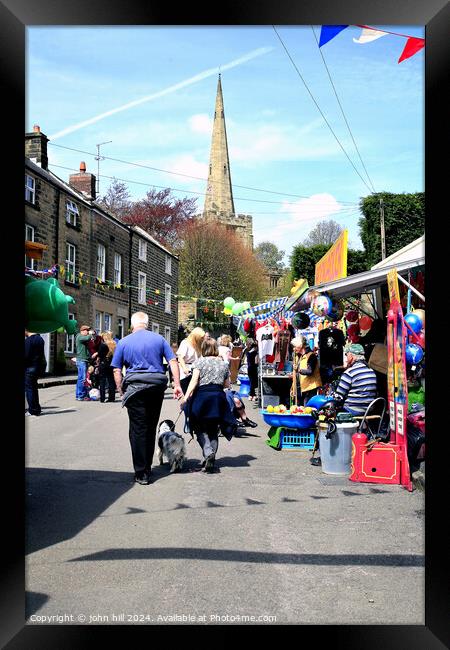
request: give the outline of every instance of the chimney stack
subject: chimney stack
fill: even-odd
[[[47,148],[48,138],[41,131],[39,125],[35,124],[31,133],[25,133],[25,155],[33,162],[39,165],[43,169],[48,170],[48,161]]]
[[[69,180],[69,185],[78,191],[83,193],[87,195],[91,199],[95,200],[96,196],[96,179],[95,175],[86,172],[86,164],[83,160],[80,163],[79,173],[70,175]]]

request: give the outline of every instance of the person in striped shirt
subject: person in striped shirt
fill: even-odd
[[[364,348],[359,344],[348,344],[344,349],[347,361],[347,368],[341,377],[338,385],[336,389],[335,394],[343,399],[343,409],[355,415],[363,415],[369,405],[377,397],[377,381],[375,372],[366,364],[364,353]]]

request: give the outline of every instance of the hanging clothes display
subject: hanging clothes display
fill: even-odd
[[[262,359],[268,355],[272,355],[274,348],[274,334],[275,330],[273,326],[268,324],[258,328],[256,332],[256,338],[258,345],[258,350],[259,354]]]

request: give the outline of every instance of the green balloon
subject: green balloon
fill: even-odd
[[[228,297],[224,299],[223,303],[225,308],[227,308],[232,309],[235,303],[235,301],[232,297]]]
[[[242,303],[235,303],[232,308],[232,314],[234,315],[238,315],[242,310]]]
[[[25,328],[31,332],[42,333],[47,333],[55,331],[63,327],[68,334],[75,334],[77,329],[77,320],[69,320],[68,309],[68,303],[75,303],[73,297],[64,294],[55,278],[50,278],[46,280],[38,280],[29,276],[25,276]]]
[[[242,305],[243,311],[247,310],[251,308],[251,306],[250,302],[246,301],[242,303]]]

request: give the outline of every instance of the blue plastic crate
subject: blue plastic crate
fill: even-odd
[[[303,430],[283,429],[280,436],[280,443],[281,449],[313,449],[315,438],[315,430]]]

